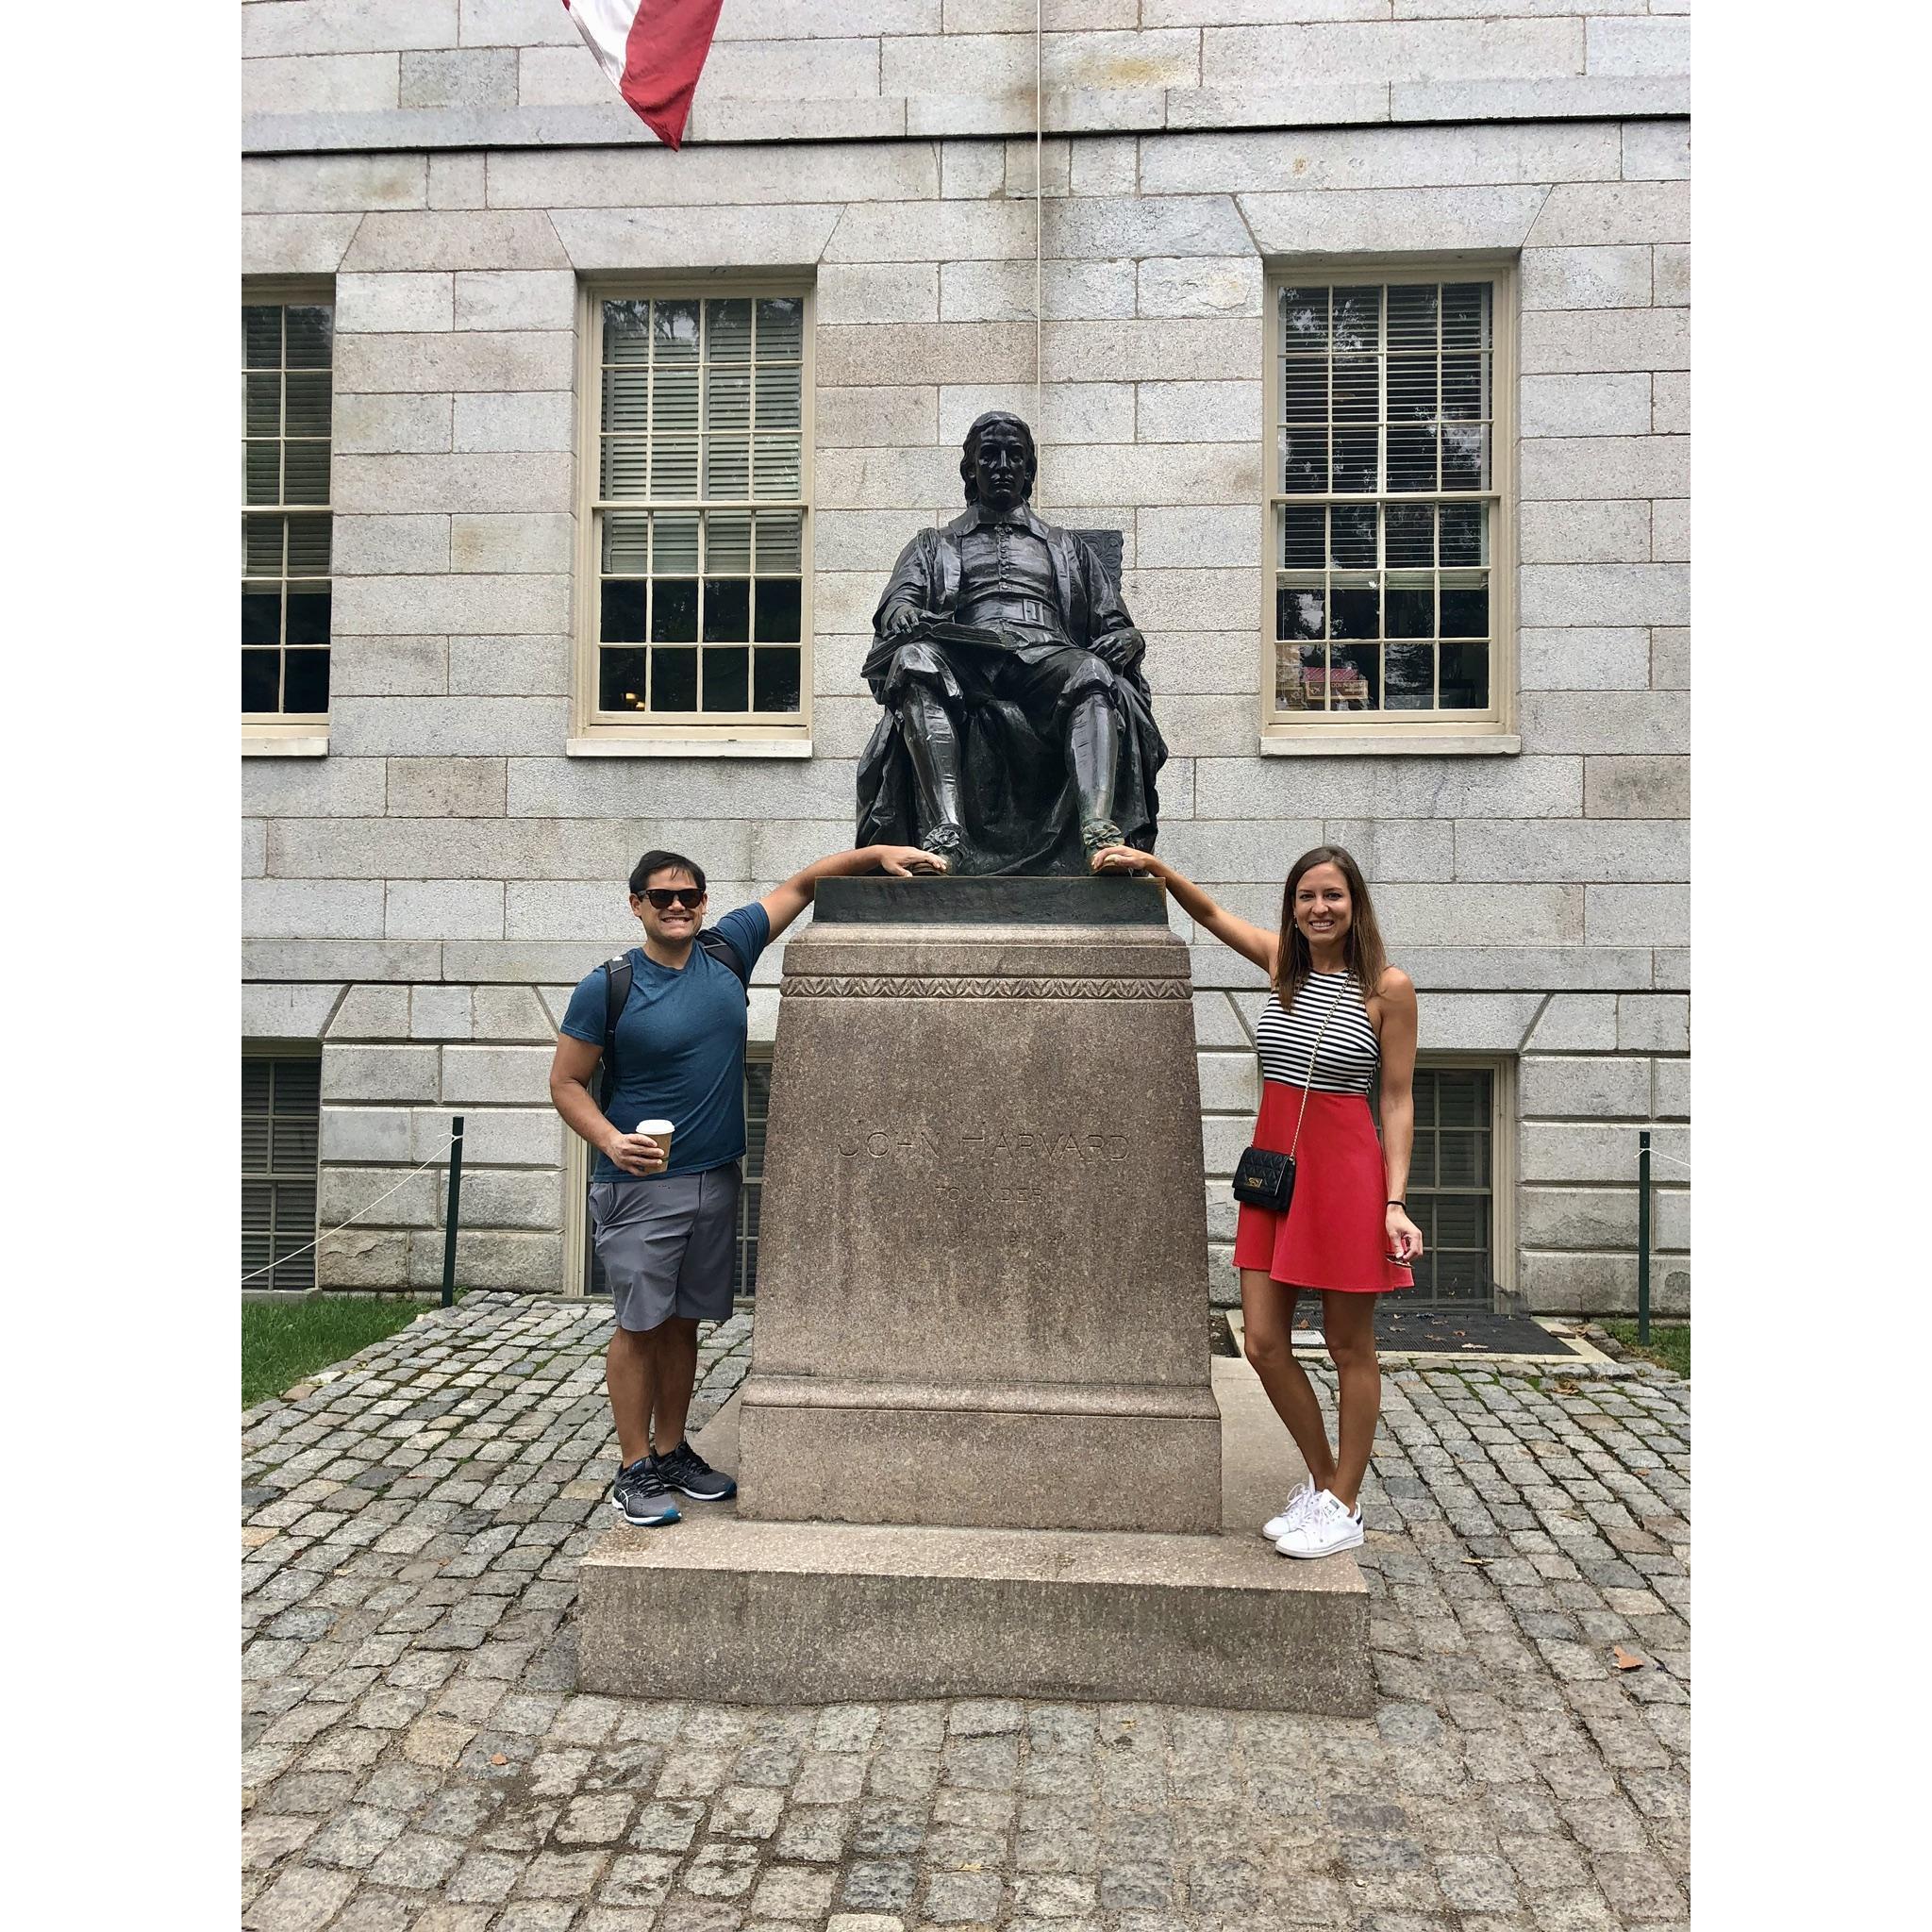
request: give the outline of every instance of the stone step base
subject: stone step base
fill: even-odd
[[[588,1553],[580,1569],[580,1687],[603,1694],[766,1703],[818,1703],[966,1695],[1137,1701],[1357,1715],[1374,1708],[1366,1589],[1351,1555],[1301,1563],[1279,1557],[1255,1532],[1297,1476],[1292,1451],[1245,1363],[1216,1360],[1213,1380],[1223,1414],[1224,1531],[1210,1536],[746,1521],[730,1507],[689,1506],[683,1524],[655,1531],[618,1526]],[[712,1461],[733,1467],[735,1402],[696,1438]]]

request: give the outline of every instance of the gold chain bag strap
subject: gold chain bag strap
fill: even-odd
[[[1344,982],[1324,1017],[1311,1049],[1301,1106],[1290,1152],[1284,1154],[1250,1145],[1241,1157],[1231,1184],[1236,1202],[1284,1215],[1288,1212],[1294,1191],[1295,1157],[1321,1044],[1328,1025],[1347,991],[1349,983]]]

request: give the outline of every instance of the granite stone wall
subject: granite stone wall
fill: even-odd
[[[1162,852],[1244,916],[1273,924],[1287,861],[1318,838],[1348,843],[1374,882],[1392,952],[1421,986],[1424,1050],[1508,1057],[1516,1067],[1517,1284],[1536,1308],[1610,1310],[1635,1302],[1635,1129],[1655,1122],[1660,1154],[1688,1164],[1688,150],[1681,19],[1643,6],[1458,6],[1456,0],[1045,0],[1052,132],[1034,191],[1031,0],[728,1],[688,147],[675,156],[625,125],[556,0],[250,0],[244,8],[243,272],[330,277],[337,300],[334,658],[327,756],[244,758],[244,1035],[324,1041],[323,1224],[333,1224],[436,1151],[453,1108],[468,1115],[461,1274],[476,1285],[553,1291],[564,1284],[562,1131],[544,1099],[549,1043],[568,986],[633,933],[621,881],[645,844],[684,846],[708,865],[720,908],[850,840],[856,758],[876,711],[858,675],[881,579],[911,528],[955,510],[958,434],[994,400],[1034,411],[1033,237],[1041,223],[1041,507],[1058,522],[1116,529],[1172,761],[1162,775]],[[1437,257],[1458,250],[1518,264],[1518,744],[1514,753],[1302,756],[1259,747],[1264,267],[1299,257]],[[817,303],[810,757],[569,757],[575,525],[575,292],[581,276],[717,267],[806,271]],[[1193,944],[1208,1171],[1226,1176],[1252,1118],[1257,974],[1210,941]],[[438,1278],[440,1178],[426,1174],[324,1248],[324,1282],[375,1287]],[[1659,1164],[1656,1307],[1689,1306],[1687,1170]],[[1228,1295],[1232,1210],[1221,1178],[1208,1184],[1214,1290]],[[771,1037],[777,952],[760,964],[753,1028]]]

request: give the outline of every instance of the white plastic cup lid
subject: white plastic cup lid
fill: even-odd
[[[674,1122],[660,1119],[653,1119],[640,1122],[634,1130],[638,1135],[655,1136],[675,1132]]]

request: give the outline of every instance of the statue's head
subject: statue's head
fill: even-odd
[[[1014,502],[1030,500],[1039,465],[1033,437],[1027,423],[1012,412],[994,410],[980,415],[971,425],[964,440],[960,468],[967,503],[986,502],[993,509],[1008,509]]]

